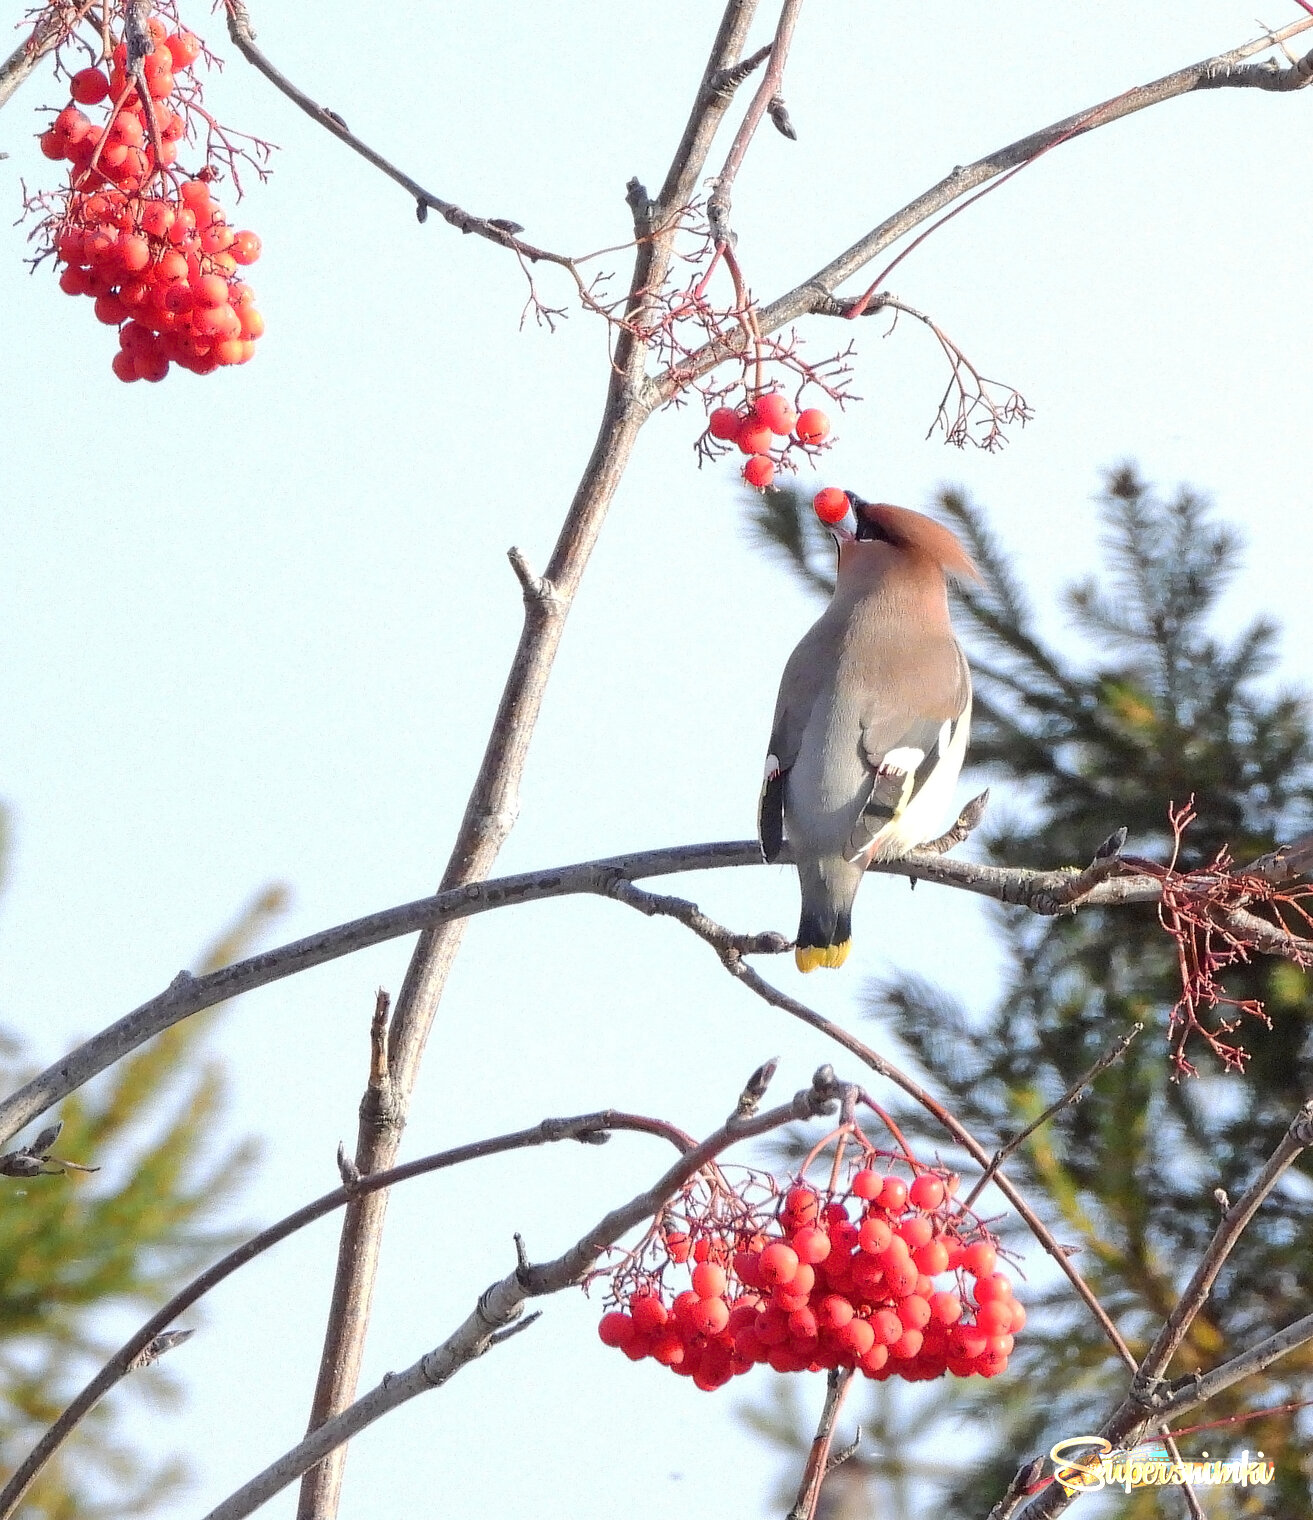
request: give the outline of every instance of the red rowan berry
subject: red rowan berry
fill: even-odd
[[[896,1229],[896,1234],[903,1239],[911,1250],[927,1245],[933,1237],[934,1227],[931,1220],[923,1216],[913,1216],[900,1222]]]
[[[691,1274],[692,1290],[702,1299],[717,1298],[723,1294],[727,1285],[727,1277],[723,1268],[709,1261],[698,1263]]]
[[[897,1264],[888,1262],[886,1253],[881,1259],[883,1264],[884,1280],[890,1294],[896,1297],[911,1293],[917,1288],[919,1275],[914,1265],[909,1261]]]
[[[233,235],[230,251],[236,263],[243,266],[247,266],[255,262],[259,257],[262,245],[258,236],[250,231],[242,230]]]
[[[925,1299],[913,1294],[902,1299],[895,1310],[902,1324],[909,1329],[923,1330],[930,1321],[932,1316],[931,1306]]]
[[[839,1329],[853,1319],[855,1311],[850,1300],[842,1295],[831,1293],[821,1298],[815,1309],[817,1324],[824,1329]]]
[[[748,455],[764,454],[770,449],[773,436],[769,428],[752,417],[743,419],[735,436],[735,440],[740,451]]]
[[[1012,1319],[1010,1304],[1000,1300],[992,1300],[980,1306],[976,1315],[977,1328],[987,1336],[1009,1333]]]
[[[774,1287],[791,1283],[796,1276],[800,1265],[798,1256],[791,1248],[779,1241],[766,1247],[760,1255],[758,1266],[759,1277],[765,1286]]]
[[[167,36],[164,40],[172,61],[173,69],[179,72],[189,67],[200,56],[201,46],[199,39],[191,32],[181,31],[175,34]]]
[[[163,355],[157,352],[134,355],[133,363],[139,378],[151,383],[155,383],[164,379],[168,371],[170,361]]]
[[[814,1189],[804,1184],[799,1184],[790,1188],[786,1193],[784,1199],[784,1212],[795,1222],[801,1224],[810,1223],[818,1217],[819,1207],[819,1198]]]
[[[681,1337],[675,1331],[664,1331],[656,1335],[652,1342],[651,1354],[655,1360],[675,1370],[685,1358],[685,1346]]]
[[[739,413],[733,408],[722,406],[713,410],[708,420],[708,430],[712,437],[724,441],[733,441],[737,436],[742,420]]]
[[[830,432],[830,423],[826,414],[818,408],[808,408],[798,415],[795,429],[796,435],[803,444],[815,444],[824,439]]]
[[[880,1309],[871,1314],[869,1322],[873,1330],[876,1341],[884,1345],[891,1345],[903,1335],[905,1328],[895,1312],[890,1309]]]
[[[926,1244],[913,1250],[913,1261],[918,1270],[933,1278],[948,1269],[949,1252],[942,1240],[933,1239]]]
[[[630,1316],[622,1312],[614,1311],[603,1315],[598,1327],[599,1337],[605,1345],[618,1349],[626,1346],[633,1340],[635,1333],[634,1323]]]
[[[933,1294],[929,1301],[933,1319],[944,1326],[950,1326],[956,1323],[962,1314],[962,1305],[959,1295],[955,1292],[943,1290]]]
[[[885,1219],[872,1217],[863,1221],[858,1230],[858,1242],[862,1251],[875,1255],[888,1249],[894,1237],[892,1228]]]
[[[826,1260],[830,1255],[833,1248],[831,1237],[824,1229],[811,1225],[804,1225],[791,1236],[792,1247],[802,1263],[816,1265]]]
[[[899,1339],[889,1345],[889,1354],[892,1359],[909,1360],[917,1355],[921,1350],[924,1339],[922,1332],[918,1329],[908,1328],[902,1334]]]
[[[95,105],[104,100],[109,94],[109,82],[103,71],[93,66],[76,72],[70,80],[70,92],[73,100],[84,105]]]
[[[994,1247],[988,1241],[976,1241],[966,1248],[963,1254],[961,1265],[968,1272],[977,1277],[986,1277],[994,1271],[997,1255]]]
[[[754,454],[746,462],[742,471],[743,478],[751,486],[761,489],[767,488],[772,484],[775,474],[775,463],[765,454]]]
[[[995,1272],[989,1276],[978,1278],[973,1288],[973,1296],[979,1305],[994,1300],[1010,1300],[1012,1296],[1012,1288],[1009,1279],[1002,1272]]]
[[[910,1203],[915,1207],[929,1211],[938,1208],[944,1200],[946,1191],[943,1181],[939,1178],[930,1174],[921,1174],[915,1178],[909,1189],[908,1196]]]
[[[884,1344],[878,1343],[872,1345],[859,1359],[858,1365],[865,1375],[869,1377],[876,1377],[886,1366],[889,1356],[888,1347]]]
[[[816,493],[813,504],[818,516],[827,521],[836,521],[847,512],[849,505],[846,493],[834,487],[828,487]],[[850,1191],[857,1198],[870,1202],[878,1197],[883,1179],[873,1169],[865,1168],[855,1174],[850,1183]],[[840,505],[843,510],[833,518],[826,515],[828,511]]]
[[[772,392],[758,397],[753,404],[754,413],[757,420],[769,428],[774,435],[785,436],[791,432],[798,419],[796,413],[782,393]]]
[[[819,1334],[816,1316],[809,1306],[792,1311],[788,1316],[789,1335],[792,1339],[801,1340],[815,1339]]]
[[[766,1346],[777,1345],[788,1338],[788,1315],[777,1307],[772,1305],[759,1312],[754,1328],[758,1339]]]
[[[718,1336],[728,1325],[730,1311],[724,1299],[719,1297],[709,1297],[702,1299],[698,1299],[694,1307],[688,1311],[687,1322],[697,1333],[708,1336]]]
[[[876,1333],[870,1322],[864,1319],[852,1318],[838,1329],[837,1338],[847,1353],[860,1360],[876,1348]]]
[[[629,1304],[629,1313],[635,1325],[641,1333],[649,1334],[664,1327],[669,1319],[669,1314],[665,1305],[657,1294],[648,1293],[633,1296]]]
[[[907,1201],[907,1186],[897,1177],[891,1176],[884,1178],[878,1200],[882,1207],[892,1214],[899,1214],[905,1209]]]

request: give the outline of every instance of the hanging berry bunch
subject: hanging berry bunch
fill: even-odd
[[[199,39],[152,14],[142,25],[142,6],[123,5],[118,40],[114,41],[112,4],[105,7],[107,66],[82,68],[70,80],[71,99],[39,139],[45,157],[69,163],[69,183],[41,227],[61,269],[58,284],[67,295],[91,297],[98,321],[119,329],[119,350],[111,364],[121,381],[161,381],[173,363],[199,374],[249,361],[265,326],[250,288],[238,275],[259,257],[260,240],[253,232],[233,229],[211,190],[219,173],[209,161],[193,176],[178,169],[179,153],[189,136],[189,114],[198,111],[208,125],[207,145],[216,126],[199,105],[199,85],[188,75],[203,51]]]
[[[697,1180],[654,1225],[639,1250],[607,1274],[612,1307],[600,1320],[599,1337],[635,1361],[651,1357],[708,1392],[762,1363],[781,1373],[852,1367],[871,1379],[930,1380],[944,1375],[993,1377],[1004,1371],[1025,1316],[1006,1275],[997,1270],[997,1249],[986,1227],[953,1201],[956,1178],[899,1157],[895,1171],[851,1124],[823,1143],[839,1142],[829,1186],[821,1190],[800,1179],[778,1194],[771,1180],[749,1172],[746,1183],[731,1189],[722,1171]],[[845,1136],[858,1138],[862,1152],[844,1186],[839,1181]]]
[[[740,407],[720,406],[711,412],[704,440],[704,453],[712,453],[715,446],[706,440],[713,440],[736,447],[749,457],[743,467],[743,478],[752,486],[764,489],[772,484],[778,467],[790,450],[814,451],[829,435],[831,427],[828,415],[814,407],[797,412],[781,392],[771,391],[758,395],[754,401]]]

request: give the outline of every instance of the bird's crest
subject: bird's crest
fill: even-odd
[[[911,510],[884,503],[864,503],[854,503],[858,515],[883,531],[882,535],[898,547],[928,557],[940,567],[944,574],[983,583],[983,577],[960,541],[951,530],[931,518]]]

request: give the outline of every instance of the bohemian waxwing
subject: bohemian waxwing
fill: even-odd
[[[950,625],[946,576],[981,578],[964,548],[947,528],[908,509],[866,502],[848,492],[849,512],[830,528],[838,543],[838,576],[831,604],[798,645],[785,666],[776,705],[759,813],[759,836],[765,861],[775,861],[787,837],[799,870],[802,904],[794,958],[800,970],[841,966],[850,950],[852,904],[868,864],[897,858],[935,837],[946,820],[968,741],[972,699],[969,669]]]

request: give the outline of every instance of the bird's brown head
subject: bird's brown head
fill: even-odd
[[[886,503],[871,503],[847,491],[851,509],[847,517],[831,527],[842,554],[847,545],[883,544],[902,554],[933,565],[945,576],[982,582],[982,576],[961,542],[947,527],[920,513]]]

